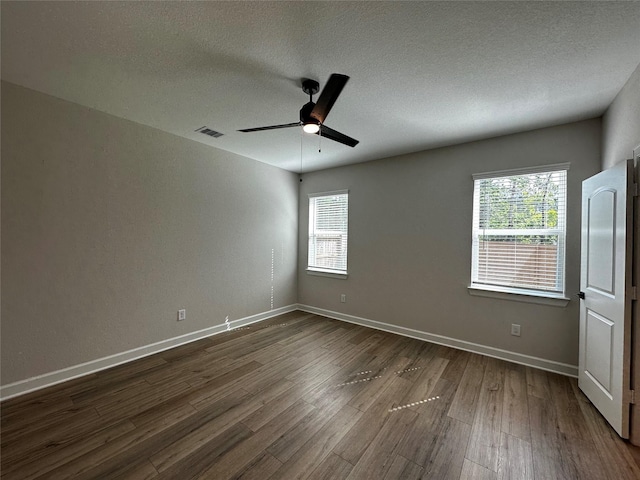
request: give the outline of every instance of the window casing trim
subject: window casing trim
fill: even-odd
[[[560,171],[568,171],[570,168],[570,162],[565,163],[553,164],[532,167],[527,167],[512,169],[478,173],[472,174],[473,181],[482,179],[514,176],[541,173]]]
[[[473,295],[560,306],[566,306],[570,300],[566,295],[566,232],[567,222],[566,217],[569,162],[563,163],[472,174],[474,183],[472,239],[472,279],[468,288],[469,293]],[[479,192],[476,188],[476,182],[479,180],[526,175],[541,173],[551,173],[565,171],[564,195],[561,206],[562,214],[558,215],[558,228],[528,229],[480,229],[478,224],[480,207]],[[516,287],[478,282],[473,281],[477,278],[478,266],[478,249],[476,245],[479,236],[489,236],[492,235],[498,236],[503,235],[556,235],[558,239],[558,269],[563,269],[557,275],[558,282],[555,290],[540,290],[523,287]]]
[[[340,195],[349,194],[349,190],[338,190],[334,191],[322,192],[308,194],[309,199],[317,197],[323,197],[327,196]]]
[[[310,275],[344,279],[348,278],[348,273],[346,265],[348,265],[346,255],[344,259],[346,269],[336,269],[313,265],[310,264],[310,259],[309,255],[310,243],[309,244],[307,250],[308,254],[307,261],[306,273]],[[347,195],[347,205],[348,205],[349,189],[339,190],[313,193],[308,194],[309,204],[309,216],[308,221],[309,231],[308,238],[310,242],[315,228],[315,220],[312,216],[311,200],[316,198]],[[347,226],[346,241],[348,244],[348,227]],[[347,206],[347,224],[348,226],[348,208]]]
[[[309,275],[327,277],[332,278],[347,279],[349,274],[344,271],[338,270],[325,269],[314,267],[307,267],[305,272]]]
[[[562,307],[566,307],[571,299],[562,294],[558,294],[518,288],[514,288],[493,286],[487,286],[480,284],[472,284],[468,286],[468,294],[475,296],[493,298],[530,303]]]

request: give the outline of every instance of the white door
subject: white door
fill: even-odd
[[[580,323],[579,384],[581,389],[622,438],[629,438],[630,386],[631,302],[633,293],[631,285],[631,272],[633,197],[633,162],[623,162],[584,181],[582,192],[581,304]]]

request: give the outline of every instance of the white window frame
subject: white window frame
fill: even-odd
[[[472,269],[471,282],[468,288],[470,294],[480,296],[559,306],[566,306],[570,300],[566,297],[566,264],[565,260],[566,248],[567,199],[569,163],[558,164],[482,173],[473,175],[474,185],[472,243]],[[480,194],[478,184],[479,180],[550,172],[565,171],[567,176],[564,193],[565,197],[558,207],[558,227],[553,229],[479,229]],[[498,285],[478,282],[479,248],[479,236],[484,235],[507,235],[532,234],[549,234],[558,236],[558,268],[563,269],[558,274],[559,280],[555,291],[538,290],[529,288]]]
[[[308,195],[309,201],[309,217],[308,221],[309,227],[308,231],[307,262],[307,273],[313,275],[323,276],[346,279],[348,275],[347,269],[348,253],[348,200],[349,190],[339,190],[335,191],[314,193]],[[318,266],[314,260],[312,253],[312,243],[319,233],[316,229],[316,223],[315,200],[322,197],[340,196],[347,195],[347,232],[344,239],[346,249],[344,253],[344,269],[336,269]]]

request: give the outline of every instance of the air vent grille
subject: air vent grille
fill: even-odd
[[[209,136],[213,138],[219,138],[219,137],[223,136],[223,133],[218,132],[209,128],[205,126],[203,126],[196,130],[195,131]]]

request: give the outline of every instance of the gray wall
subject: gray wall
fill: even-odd
[[[586,121],[350,166],[305,174],[300,193],[300,243],[298,297],[302,304],[471,342],[574,365],[578,362],[579,305],[574,296],[579,289],[581,181],[600,170],[601,120],[594,119]],[[471,273],[471,244],[473,173],[558,163],[571,162],[568,178],[567,293],[572,299],[567,307],[548,306],[505,300],[472,296],[467,291]],[[350,189],[348,280],[307,275],[305,271],[307,257],[308,193]],[[522,324],[522,337],[510,336],[510,323]],[[347,303],[340,303],[341,293],[347,294]]]
[[[578,306],[573,299],[566,309],[470,296],[467,291],[470,275],[472,173],[570,161],[567,294],[572,295],[579,286],[579,200],[581,180],[630,156],[640,137],[640,66],[603,117],[602,133],[598,119],[304,175],[298,212],[298,181],[292,173],[10,84],[2,81],[2,299],[1,381],[3,385],[219,324],[271,309],[271,254],[275,260],[273,308],[300,303],[566,363],[577,364]],[[346,281],[306,275],[307,193],[350,188],[349,277]],[[510,323],[522,324],[522,338],[509,336]],[[187,308],[187,322],[175,322],[177,308]],[[348,294],[347,304],[339,303],[340,293]],[[302,246],[296,271],[297,241]]]
[[[603,117],[603,129],[602,170],[606,169],[621,161],[632,158],[633,149],[640,145],[640,64],[614,100]]]
[[[297,202],[299,183],[295,174],[4,82],[2,86],[2,341],[2,385],[223,323],[227,314],[231,320],[271,310],[272,252],[274,256],[274,309],[297,302]],[[177,309],[187,308],[187,321],[176,322]]]

